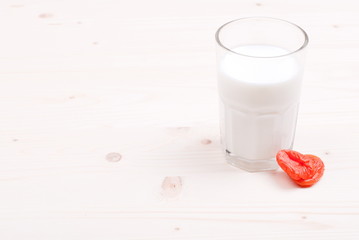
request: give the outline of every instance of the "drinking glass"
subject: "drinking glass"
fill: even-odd
[[[275,157],[277,152],[281,149],[291,149],[294,141],[304,63],[304,54],[308,41],[308,37],[304,30],[298,26],[285,20],[263,17],[252,17],[235,20],[227,23],[220,27],[216,33],[218,86],[220,106],[220,125],[221,141],[227,162],[235,166],[251,172],[277,169]]]

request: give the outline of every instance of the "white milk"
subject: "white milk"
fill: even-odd
[[[258,160],[260,161],[274,159],[278,150],[285,148],[291,148],[294,137],[300,92],[301,76],[301,70],[299,65],[292,56],[287,56],[272,58],[264,58],[263,57],[284,55],[289,53],[285,50],[277,47],[264,45],[249,45],[236,48],[232,51],[251,56],[259,56],[263,58],[250,57],[231,53],[227,53],[221,60],[218,71],[219,89],[219,93],[221,101],[221,129],[222,143],[228,155],[236,157],[249,162]]]

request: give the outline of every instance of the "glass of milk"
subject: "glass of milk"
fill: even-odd
[[[277,169],[275,156],[280,149],[291,149],[294,140],[303,71],[303,62],[305,49],[308,43],[308,37],[304,30],[292,23],[278,19],[262,17],[252,17],[235,20],[227,23],[220,27],[216,33],[217,49],[217,60],[218,86],[220,102],[220,120],[221,142],[228,162],[235,166],[251,172]]]

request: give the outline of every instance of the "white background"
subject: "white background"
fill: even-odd
[[[359,225],[359,5],[358,1],[293,1],[277,0],[269,1],[225,0],[221,1],[187,0],[178,1],[102,0],[17,0],[11,1],[1,0],[0,8],[0,240],[97,239],[179,239],[359,239]],[[321,181],[311,188],[303,189],[293,184],[282,171],[262,173],[248,173],[227,165],[220,150],[215,63],[215,46],[214,33],[220,25],[230,20],[249,16],[266,16],[282,18],[298,24],[308,32],[310,39],[295,145],[295,150],[320,156],[325,162],[326,170]]]

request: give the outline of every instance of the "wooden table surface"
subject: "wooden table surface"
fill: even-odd
[[[359,239],[359,1],[346,1],[224,0],[220,1],[186,0],[178,1],[146,0],[62,0],[1,0],[0,5],[0,101],[0,240],[51,240],[174,239],[178,240],[293,239]],[[297,23],[308,32],[310,39],[295,145],[295,150],[320,156],[326,164],[326,171],[321,181],[311,188],[303,189],[293,184],[282,171],[259,173],[247,173],[226,164],[220,148],[219,138],[214,33],[221,24],[233,19],[248,16],[266,16],[282,18]]]

